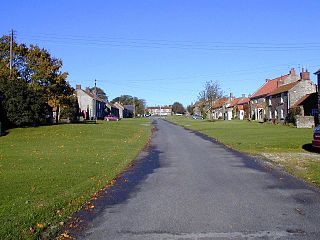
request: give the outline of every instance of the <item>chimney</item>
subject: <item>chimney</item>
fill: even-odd
[[[304,68],[302,68],[302,72],[300,74],[300,78],[303,80],[310,80],[310,73],[306,70],[305,72]]]
[[[79,84],[77,84],[76,87],[77,90],[80,90],[81,89],[81,85]]]
[[[295,68],[291,68],[291,69],[289,73],[291,76],[296,76],[296,73]]]
[[[267,82],[271,79],[266,79],[265,82]]]

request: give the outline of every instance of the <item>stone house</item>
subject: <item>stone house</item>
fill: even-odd
[[[299,80],[280,86],[271,92],[266,96],[267,110],[267,114],[266,118],[270,121],[277,122],[285,122],[291,108],[302,98],[309,94],[316,92],[316,86],[310,79],[310,72],[302,70]]]
[[[299,78],[296,73],[294,68],[292,68],[289,73],[289,74],[272,79],[267,79],[265,83],[251,96],[250,101],[250,114],[249,118],[253,119],[251,120],[263,121],[267,118],[266,114],[267,108],[266,100],[266,96],[275,90],[279,87],[283,85],[289,84],[289,83],[297,81]]]
[[[106,101],[96,96],[95,95],[95,94],[91,92],[89,88],[86,88],[86,90],[82,90],[80,85],[76,85],[76,90],[75,90],[78,101],[79,109],[82,115],[86,120],[103,119],[106,114],[105,111],[106,105]]]

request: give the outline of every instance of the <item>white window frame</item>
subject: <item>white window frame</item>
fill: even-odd
[[[270,96],[268,100],[269,107],[270,106],[272,106],[272,97]]]
[[[280,102],[281,104],[284,103],[283,93],[281,93]]]
[[[284,110],[282,108],[280,111],[281,119],[284,119]]]

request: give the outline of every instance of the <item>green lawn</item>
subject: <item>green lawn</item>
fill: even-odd
[[[313,129],[300,129],[290,126],[263,124],[257,122],[239,121],[235,120],[231,121],[226,121],[220,120],[216,121],[200,120],[194,120],[190,118],[173,116],[168,118],[168,120],[189,129],[198,131],[216,139],[223,144],[239,151],[255,155],[261,155],[268,158],[271,162],[282,167],[292,174],[320,187],[320,154],[306,151],[303,146],[310,149],[313,135]]]
[[[212,122],[205,120],[196,120],[185,117],[175,117],[167,118],[171,121],[190,129],[196,130],[216,139],[221,142],[230,147],[243,152],[254,154],[262,152],[299,152],[303,151],[302,145],[310,144],[312,140],[312,129],[298,129],[293,127],[280,125],[264,124],[252,121],[252,122],[236,120],[230,121],[226,121],[220,120]]]
[[[105,186],[134,159],[145,145],[151,133],[151,127],[148,119],[125,119],[118,122],[98,122],[98,124],[71,124],[48,126],[33,128],[19,128],[10,130],[7,135],[0,138],[0,239],[37,239],[45,229],[45,234],[57,231],[60,222],[64,221],[97,191]]]

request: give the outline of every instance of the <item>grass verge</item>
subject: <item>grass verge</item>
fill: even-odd
[[[260,155],[265,157],[273,163],[282,167],[292,174],[320,187],[320,154],[311,151],[312,129],[299,129],[289,126],[266,124],[262,124],[257,122],[239,121],[236,120],[230,121],[217,120],[219,121],[195,120],[190,118],[173,116],[166,119],[191,130],[198,131],[206,135],[215,139],[229,147],[252,155]]]
[[[96,192],[105,186],[131,162],[143,148],[151,134],[151,127],[148,119],[125,119],[118,122],[98,122],[98,124],[72,124],[48,126],[33,128],[19,128],[10,130],[7,136],[0,137],[0,219],[2,223],[0,227],[0,239],[36,239],[40,237],[45,238],[55,233],[63,223],[86,201]]]

